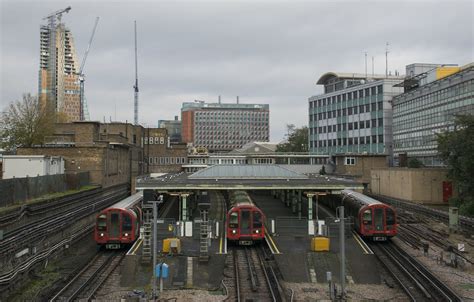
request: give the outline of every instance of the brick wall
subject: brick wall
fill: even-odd
[[[129,147],[125,146],[104,144],[94,147],[46,147],[24,148],[18,148],[17,155],[38,155],[61,156],[65,159],[65,173],[89,171],[91,184],[96,184],[106,187],[124,183],[130,183]]]

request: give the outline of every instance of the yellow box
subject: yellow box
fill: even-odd
[[[316,252],[325,251],[329,251],[330,242],[328,237],[313,237],[311,241],[311,250]]]
[[[176,254],[181,252],[181,248],[180,239],[178,238],[167,238],[163,240],[163,247],[162,249],[163,253],[174,253]]]

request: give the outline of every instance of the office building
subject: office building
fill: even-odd
[[[393,98],[393,122],[394,152],[396,156],[405,156],[418,159],[426,166],[439,166],[443,164],[437,155],[437,148],[436,133],[453,130],[455,115],[466,114],[474,114],[474,62],[462,67],[433,64],[411,64],[406,67],[408,77],[397,86],[404,88],[405,92]]]
[[[181,111],[182,117],[182,138],[184,143],[191,143],[196,147],[206,147],[210,152],[223,151],[230,151],[237,148],[240,148],[247,143],[256,141],[265,142],[269,142],[269,104],[263,104],[218,103],[206,103],[201,101],[183,103]]]
[[[181,130],[182,126],[180,120],[178,120],[178,115],[177,117],[176,115],[174,120],[158,120],[158,128],[163,128],[167,129],[168,135],[172,144],[179,143],[182,141],[181,134]]]
[[[391,101],[394,95],[404,92],[402,88],[393,86],[403,80],[401,76],[369,75],[329,72],[322,75],[316,83],[324,86],[324,94],[309,97],[309,151],[314,154],[329,155],[353,153],[358,154],[379,154],[392,155],[392,112]],[[350,157],[347,165],[355,164]]]
[[[80,120],[80,86],[78,73],[79,69],[79,63],[77,57],[73,38],[69,29],[65,27],[65,23],[60,23],[51,28],[51,25],[42,25],[40,29],[40,58],[39,87],[38,96],[41,104],[56,112],[61,113],[63,120],[70,121],[76,121]]]

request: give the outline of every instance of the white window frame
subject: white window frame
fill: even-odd
[[[354,157],[348,157],[350,156],[344,158],[344,165],[355,165],[356,163],[356,158]]]

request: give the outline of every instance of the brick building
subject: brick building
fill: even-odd
[[[137,176],[147,173],[158,173],[179,172],[187,161],[187,150],[185,144],[170,145],[166,128],[145,128],[127,123],[116,122],[112,123],[85,122],[62,123],[56,124],[53,136],[47,137],[43,146],[28,148],[18,148],[17,155],[37,155],[62,156],[65,160],[65,173],[89,171],[91,183],[106,187],[126,183],[134,185],[134,180]]]
[[[143,149],[141,145],[141,138],[144,132],[143,127],[122,123],[102,124],[97,122],[56,123],[55,132],[52,136],[47,138],[43,146],[28,148],[19,148],[17,152],[20,155],[38,155],[61,156],[65,158],[65,173],[89,171],[91,183],[106,187],[124,183],[133,183],[133,179],[137,176],[143,174]]]
[[[145,173],[165,173],[178,172],[182,170],[182,165],[187,163],[187,148],[185,143],[177,144],[171,144],[167,132],[166,128],[147,128],[145,131],[145,136],[143,140],[144,152],[147,164]]]

